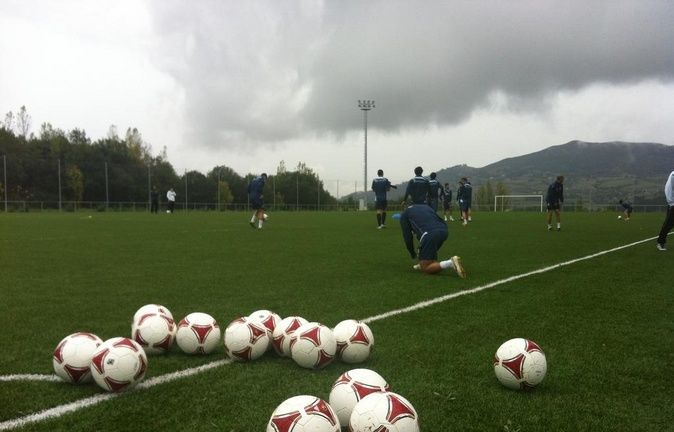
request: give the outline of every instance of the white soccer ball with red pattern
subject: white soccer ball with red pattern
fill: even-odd
[[[301,395],[293,397],[286,400],[279,405],[272,414],[267,426],[266,432],[340,432],[341,429],[339,421],[333,409],[323,400],[314,396]]]
[[[349,432],[369,432],[373,431],[400,432],[420,432],[418,414],[410,402],[401,395],[391,392],[377,392],[366,396],[356,404],[351,415],[349,423]]]
[[[374,337],[372,332],[368,325],[362,322],[351,319],[340,322],[333,330],[337,344],[337,352],[342,361],[351,364],[365,362],[370,356],[374,343]]]
[[[136,342],[128,338],[118,337],[104,341],[93,354],[90,366],[91,373],[96,383],[102,388],[110,392],[119,392],[129,390],[134,387],[144,378],[147,367],[147,357],[142,347]]]
[[[348,425],[351,414],[356,404],[365,397],[372,393],[389,391],[390,387],[384,378],[376,372],[368,369],[353,369],[342,374],[335,382],[332,387],[329,397],[329,404],[336,413],[341,424],[345,426]]]
[[[167,353],[173,344],[177,330],[177,327],[172,318],[166,315],[158,313],[148,313],[140,316],[132,325],[132,338],[141,345],[147,354],[156,354]]]
[[[225,352],[227,357],[235,361],[247,361],[254,360],[262,356],[266,352],[269,345],[269,335],[268,330],[262,323],[256,322],[248,318],[242,317],[231,322],[224,331],[224,338]]]
[[[91,382],[92,380],[90,369],[91,360],[95,351],[103,342],[99,337],[91,333],[83,332],[79,332],[67,336],[58,343],[53,355],[53,367],[56,374],[65,381],[77,384],[82,383]]]
[[[304,368],[319,369],[324,367],[331,363],[335,358],[337,346],[335,338],[331,329],[326,326],[316,322],[310,322],[298,328],[293,335],[289,344],[292,358],[297,364]]]
[[[213,317],[205,313],[196,312],[188,315],[179,322],[176,337],[176,341],[181,350],[188,354],[208,354],[216,348],[221,338],[221,331],[218,323]]]
[[[172,319],[173,319],[173,315],[169,309],[162,305],[156,304],[147,304],[138,309],[134,315],[132,322],[137,322],[141,316],[151,313],[157,313],[165,315]]]
[[[499,347],[494,357],[493,364],[496,377],[503,385],[511,389],[529,389],[538,385],[545,377],[547,370],[547,364],[546,357],[539,345],[532,341],[522,338],[517,338],[506,341]]]
[[[259,310],[252,313],[248,316],[248,319],[253,322],[261,324],[266,328],[268,332],[269,340],[268,349],[272,348],[271,342],[275,328],[281,320],[280,316],[272,311],[268,310]]]
[[[277,354],[283,357],[290,357],[291,355],[289,345],[292,336],[297,329],[301,326],[308,323],[307,319],[297,316],[291,316],[283,319],[277,324],[273,332],[272,339],[272,344]]]

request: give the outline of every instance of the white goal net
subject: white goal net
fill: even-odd
[[[494,198],[494,211],[538,211],[543,212],[544,209],[543,204],[543,195],[496,195]]]

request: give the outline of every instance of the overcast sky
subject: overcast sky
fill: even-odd
[[[282,159],[291,170],[300,160],[316,171],[333,194],[343,195],[363,188],[364,158],[363,112],[356,106],[359,99],[375,100],[376,108],[368,113],[368,185],[380,167],[394,184],[411,178],[414,166],[423,165],[426,173],[462,163],[477,167],[576,139],[588,141],[644,141],[674,145],[674,1],[630,0],[428,1],[408,0],[260,1],[0,0],[0,116],[26,105],[36,134],[44,121],[64,130],[84,129],[93,140],[105,137],[110,126],[138,128],[156,156],[166,145],[168,158],[178,172],[195,169],[204,173],[222,163],[242,174],[274,171]]]

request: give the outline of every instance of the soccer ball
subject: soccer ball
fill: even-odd
[[[280,404],[273,412],[266,428],[266,432],[340,432],[340,424],[335,413],[331,407],[323,400],[314,396],[301,395],[289,398]]]
[[[119,337],[108,340],[101,344],[93,354],[90,366],[91,373],[96,383],[102,388],[110,392],[119,392],[131,389],[137,385],[143,378],[147,369],[147,358],[145,353],[141,346],[136,342],[128,338]]]
[[[136,323],[143,315],[151,313],[157,313],[162,314],[167,316],[173,320],[173,316],[169,309],[164,306],[157,304],[147,304],[138,309],[133,318],[133,323]]]
[[[542,350],[535,342],[521,338],[516,338],[507,341],[498,348],[493,361],[494,371],[497,378],[504,386],[513,389],[523,389],[532,388],[539,384],[545,377],[547,369],[547,364],[545,355]]]
[[[349,363],[359,363],[367,360],[374,345],[374,337],[372,332],[368,325],[362,322],[354,320],[346,320],[339,323],[333,330],[337,344],[337,351],[342,361]]]
[[[293,333],[301,326],[308,323],[307,319],[297,316],[291,316],[283,319],[277,324],[273,332],[272,339],[272,344],[277,354],[283,357],[290,357],[291,353],[290,352],[289,344]]]
[[[103,342],[99,337],[93,334],[85,332],[79,332],[67,336],[58,343],[53,355],[53,367],[56,374],[65,381],[77,384],[92,381],[90,370],[91,361],[93,354],[96,350]]]
[[[353,369],[342,374],[335,382],[332,387],[329,397],[329,401],[330,405],[335,411],[341,424],[346,426],[349,422],[350,417],[355,406],[360,400],[371,393],[388,391],[390,388],[386,380],[377,373],[368,369]]]
[[[179,322],[176,337],[176,341],[181,350],[189,354],[207,354],[213,351],[217,346],[221,336],[221,330],[216,320],[211,316],[205,313],[196,312],[188,315]]]
[[[293,335],[289,344],[291,356],[296,363],[302,367],[308,368],[319,369],[325,367],[333,361],[335,357],[337,345],[333,332],[326,326],[315,322],[311,322],[298,328]]]
[[[273,337],[273,333],[277,324],[282,320],[279,315],[271,311],[267,310],[259,310],[250,314],[248,317],[249,320],[256,323],[262,324],[267,330],[269,338],[268,347],[267,349],[271,349],[272,345],[271,342]]]
[[[132,326],[132,338],[141,345],[147,354],[155,354],[167,352],[171,347],[175,338],[177,328],[172,318],[163,314],[157,313],[150,313],[142,315]]]
[[[622,219],[622,216],[620,215],[616,218],[621,219]]]
[[[235,320],[230,323],[225,330],[224,337],[225,353],[231,359],[237,361],[244,361],[255,360],[265,353],[269,345],[269,334],[268,329],[261,324],[255,322],[249,318],[242,317]]]
[[[387,431],[392,432],[419,432],[418,414],[410,402],[400,395],[392,392],[377,392],[366,396],[356,404],[350,417],[349,426],[351,432]]]

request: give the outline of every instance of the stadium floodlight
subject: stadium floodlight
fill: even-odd
[[[363,111],[364,117],[364,199],[366,202],[367,192],[367,112],[370,110],[375,108],[375,100],[358,100],[358,105],[359,109]]]

